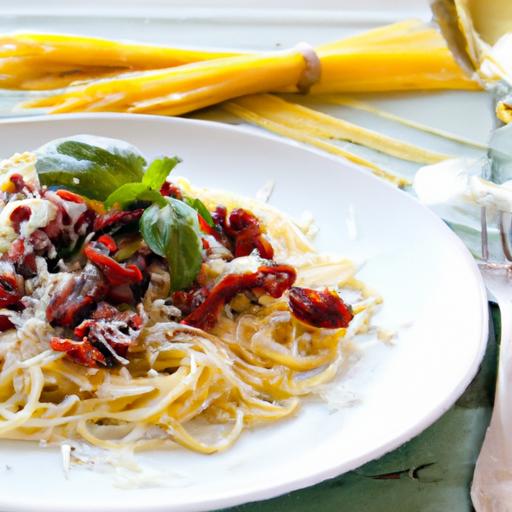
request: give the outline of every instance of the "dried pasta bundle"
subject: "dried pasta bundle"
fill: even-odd
[[[322,62],[322,78],[312,89],[313,93],[366,92],[412,90],[459,89],[478,89],[478,85],[464,74],[453,58],[441,34],[434,28],[415,20],[409,20],[383,27],[333,43],[320,46],[316,50]]]
[[[161,69],[140,70],[69,87],[64,92],[24,103],[24,107],[47,108],[51,113],[82,111],[111,111],[179,115],[244,95],[276,91],[296,92],[300,83],[304,90],[310,84],[312,93],[318,94],[354,91],[380,91],[426,89],[476,89],[480,86],[464,74],[454,61],[440,34],[433,28],[414,20],[397,23],[318,47],[312,52],[299,47],[279,52],[222,56],[193,62],[193,54],[188,55],[189,63]],[[315,77],[315,64],[319,64],[320,77]],[[130,69],[136,69],[136,51]],[[184,51],[168,49],[169,54]],[[110,65],[117,63],[111,58]],[[14,53],[8,58],[17,58]]]
[[[74,82],[102,78],[128,71],[166,68],[201,61],[237,55],[237,52],[224,52],[176,48],[140,43],[121,42],[92,37],[58,34],[32,33],[18,33],[0,36],[0,86],[4,88],[31,90],[44,90],[64,87]]]

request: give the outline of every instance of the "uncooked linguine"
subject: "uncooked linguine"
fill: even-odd
[[[246,427],[280,420],[296,413],[302,398],[316,391],[334,378],[350,351],[350,337],[366,325],[379,299],[355,278],[356,266],[342,257],[318,253],[306,235],[289,217],[267,204],[224,192],[197,188],[168,174],[180,159],[163,157],[148,164],[136,149],[118,141],[79,136],[50,143],[34,153],[17,154],[0,164],[1,211],[0,216],[0,438],[55,442],[81,440],[104,449],[147,449],[177,443],[196,452],[211,453],[230,447]],[[213,428],[206,437],[194,426],[199,423]]]

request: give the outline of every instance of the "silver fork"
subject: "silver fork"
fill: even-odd
[[[499,213],[499,223],[500,237],[504,260],[500,262],[490,262],[486,208],[481,209],[481,241],[482,261],[479,265],[491,300],[498,304],[501,316],[501,327],[498,371],[494,407],[490,423],[476,465],[471,490],[472,501],[477,512],[503,512],[512,511],[512,256],[511,229],[512,215],[504,212]]]

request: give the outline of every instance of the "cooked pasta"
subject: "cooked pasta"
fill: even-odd
[[[295,414],[304,398],[332,380],[352,350],[351,339],[358,330],[364,330],[380,299],[355,278],[356,266],[344,258],[317,252],[306,235],[289,217],[267,204],[223,192],[196,188],[183,179],[169,181],[167,175],[179,159],[162,158],[147,166],[133,148],[111,149],[116,141],[76,138],[13,157],[0,165],[1,209],[0,216],[0,362],[0,438],[61,442],[80,439],[103,449],[148,449],[177,443],[189,449],[206,454],[226,449],[233,444],[246,427],[280,420]],[[90,162],[98,162],[91,154],[102,156],[102,181],[107,181],[107,163],[114,163],[117,175],[141,165],[139,181],[132,176],[109,194],[99,198],[99,188],[90,189],[92,167],[73,166],[72,159],[85,148]],[[55,154],[67,155],[66,165],[57,169]],[[198,270],[190,269],[198,254]]]

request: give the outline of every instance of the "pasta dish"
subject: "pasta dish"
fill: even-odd
[[[365,328],[379,299],[355,278],[356,267],[344,258],[316,252],[305,230],[269,204],[221,191],[200,189],[170,173],[181,159],[163,156],[148,163],[135,147],[121,141],[84,135],[53,141],[35,151],[17,154],[0,163],[0,438],[57,442],[78,438],[103,449],[148,449],[176,443],[200,453],[212,453],[231,446],[247,426],[277,421],[295,414],[303,398],[333,380],[350,351],[351,336]]]

